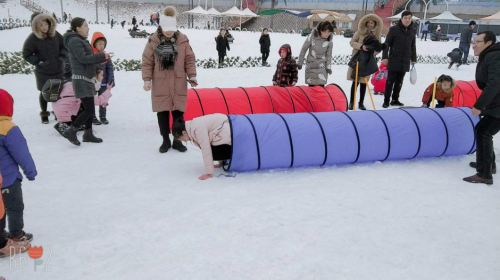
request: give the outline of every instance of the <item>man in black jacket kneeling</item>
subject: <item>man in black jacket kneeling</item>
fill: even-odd
[[[496,37],[494,33],[490,31],[479,32],[473,43],[474,55],[479,56],[479,60],[476,70],[476,80],[478,87],[483,91],[472,109],[472,114],[482,116],[478,124],[477,124],[475,133],[477,145],[476,156],[476,162],[471,162],[470,166],[477,169],[477,174],[469,177],[463,178],[464,181],[474,183],[483,183],[489,185],[493,184],[492,173],[496,173],[495,157],[493,145],[493,137],[500,129],[500,43],[496,43]]]

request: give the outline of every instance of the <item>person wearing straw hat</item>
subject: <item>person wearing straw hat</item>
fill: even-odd
[[[187,149],[179,140],[174,137],[172,144],[169,137],[170,131],[170,114],[172,114],[174,122],[177,120],[183,120],[183,115],[186,108],[187,88],[187,82],[192,86],[197,86],[196,71],[196,64],[195,55],[189,43],[188,37],[184,34],[177,30],[177,22],[176,20],[177,12],[174,6],[167,6],[160,15],[160,22],[156,32],[151,35],[145,47],[142,57],[142,78],[144,82],[144,91],[151,91],[152,103],[152,110],[157,113],[158,123],[163,142],[159,149],[159,153],[165,153],[171,148],[184,153]]]

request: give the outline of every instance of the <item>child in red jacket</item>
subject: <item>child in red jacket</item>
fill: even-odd
[[[374,94],[377,95],[384,95],[387,78],[388,74],[388,69],[386,64],[381,63],[377,72],[376,72],[372,75],[371,82],[374,87]]]
[[[453,106],[453,95],[455,84],[453,78],[447,75],[441,75],[436,82],[436,87],[435,96],[436,102],[437,100],[436,108],[451,107]],[[430,84],[426,89],[422,98],[422,107],[430,107],[432,102],[432,97],[434,88],[434,84]]]

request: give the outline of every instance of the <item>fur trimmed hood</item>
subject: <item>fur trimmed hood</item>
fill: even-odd
[[[36,16],[35,16],[32,21],[32,31],[35,36],[40,39],[44,39],[45,37],[43,33],[39,30],[38,26],[40,22],[45,21],[49,22],[50,28],[49,26],[48,36],[52,38],[55,37],[56,31],[57,22],[56,21],[51,15],[45,14],[40,14]]]
[[[368,31],[366,26],[367,22],[371,20],[375,22],[376,24],[375,28],[374,29],[374,35],[379,39],[380,39],[382,30],[383,28],[383,21],[378,15],[374,14],[367,14],[361,18],[358,24],[358,32],[363,35],[367,35]]]

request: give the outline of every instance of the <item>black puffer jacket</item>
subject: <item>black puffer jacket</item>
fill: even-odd
[[[407,27],[404,26],[400,20],[396,25],[390,28],[385,43],[386,47],[383,53],[383,59],[389,59],[388,68],[389,71],[409,72],[411,61],[416,62],[417,58],[416,51],[416,41],[415,43],[416,33],[413,27],[414,23],[413,22]]]
[[[271,42],[269,34],[262,34],[259,40],[260,48],[261,53],[269,53],[270,51]]]
[[[32,32],[25,41],[23,46],[22,53],[24,59],[31,64],[35,66],[35,74],[38,90],[41,90],[43,86],[48,79],[62,78],[64,68],[63,63],[67,54],[66,50],[63,43],[63,37],[55,30],[57,24],[55,20],[52,16],[44,14],[40,14],[35,16],[32,22]],[[38,28],[40,22],[44,21],[49,22],[49,30],[47,35],[43,34]]]
[[[230,50],[230,48],[228,40],[226,36],[223,36],[219,35],[215,38],[216,42],[216,48],[219,54],[226,54],[226,50]]]
[[[482,111],[482,115],[488,115],[496,118],[500,118],[500,43],[496,43],[485,50],[480,54],[475,76],[477,85],[482,91],[482,92],[474,107]]]

